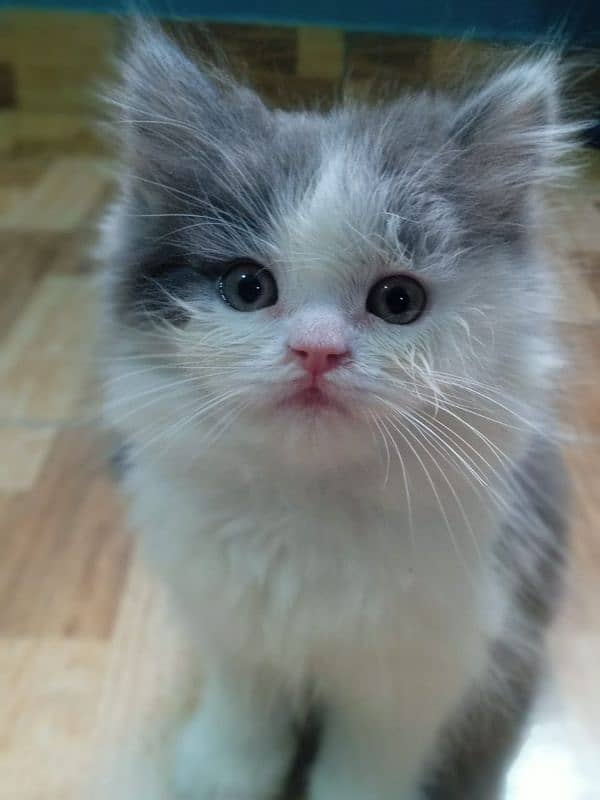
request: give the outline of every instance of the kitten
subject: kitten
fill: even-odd
[[[565,481],[553,440],[552,394],[559,362],[550,327],[550,278],[535,239],[543,184],[558,175],[558,160],[570,147],[570,128],[559,121],[557,67],[550,57],[515,64],[467,96],[417,94],[374,106],[346,105],[325,113],[272,111],[254,93],[217,70],[200,66],[159,32],[142,28],[125,61],[123,87],[114,98],[123,153],[120,194],[105,220],[102,249],[105,271],[106,415],[129,444],[125,480],[134,521],[146,555],[170,586],[208,676],[203,697],[174,749],[173,796],[196,800],[268,800],[280,790],[294,758],[298,727],[316,708],[323,726],[308,790],[311,800],[473,800],[500,796],[503,773],[522,731],[543,664],[543,637],[559,592],[565,527]]]

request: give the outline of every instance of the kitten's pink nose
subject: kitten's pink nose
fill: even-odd
[[[298,346],[294,346],[290,347],[291,352],[300,365],[308,372],[315,377],[325,373],[339,366],[349,355],[348,351],[342,347],[330,346],[307,346],[306,347]]]

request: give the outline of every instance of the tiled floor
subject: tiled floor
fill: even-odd
[[[94,431],[94,304],[87,246],[98,211],[111,188],[104,160],[98,156],[55,154],[15,156],[0,169],[0,797],[9,800],[85,800],[90,797],[150,800],[151,794],[129,793],[123,778],[111,778],[103,762],[126,747],[152,747],[156,720],[186,700],[183,649],[173,625],[165,622],[164,595],[142,566],[124,530],[121,503],[106,467],[107,442]],[[565,413],[574,434],[564,447],[574,478],[573,575],[565,609],[553,635],[553,663],[557,689],[551,707],[511,777],[511,800],[592,800],[600,798],[600,772],[593,774],[600,752],[600,490],[600,173],[596,159],[574,189],[560,198],[564,210],[552,241],[568,300],[563,306],[561,324],[573,358],[573,380],[565,388]],[[335,62],[335,46],[322,44]],[[588,786],[576,784],[589,772]]]

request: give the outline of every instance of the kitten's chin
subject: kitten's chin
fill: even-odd
[[[296,468],[305,468],[312,472],[324,470],[353,468],[354,464],[362,464],[376,457],[372,434],[364,416],[359,413],[356,407],[338,398],[309,391],[295,394],[263,411],[261,422],[262,434],[260,438],[261,453],[265,453],[265,446],[273,462],[287,465]]]
[[[309,422],[305,419],[297,424],[288,425],[284,431],[276,425],[271,438],[270,455],[273,463],[314,476],[324,472],[353,471],[357,465],[363,466],[375,457],[371,438],[367,431],[347,424],[340,424],[344,417],[325,413],[316,414]]]

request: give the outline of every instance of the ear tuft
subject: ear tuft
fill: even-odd
[[[560,174],[559,159],[574,148],[574,138],[581,130],[582,125],[566,122],[562,117],[561,101],[562,89],[562,76],[557,58],[550,53],[536,60],[518,63],[493,79],[482,89],[471,96],[460,108],[451,131],[451,138],[464,148],[477,153],[482,158],[495,163],[503,159],[508,170],[521,168],[530,170],[529,177],[531,183],[552,179],[553,170]]]
[[[539,60],[521,63],[496,76],[483,88],[473,93],[461,107],[455,125],[455,132],[465,144],[474,139],[479,135],[497,132],[521,132],[554,124],[558,115],[559,76],[557,61],[551,55]]]
[[[171,39],[154,23],[137,21],[130,30],[118,67],[121,78],[119,84],[106,98],[117,123],[125,127],[125,134],[147,129],[150,134],[150,126],[169,121],[182,125],[193,109],[188,102],[190,92],[197,103],[210,103],[216,100],[216,91],[210,76],[204,71]]]
[[[480,178],[511,186],[521,187],[550,180],[561,174],[560,159],[567,152],[573,150],[573,138],[580,126],[565,123],[561,118],[560,100],[561,90],[561,76],[558,61],[551,53],[537,59],[517,63],[491,80],[486,86],[472,94],[459,108],[451,127],[450,140],[471,163],[471,168],[480,170]]]
[[[219,165],[232,160],[230,151],[240,147],[240,142],[251,142],[266,125],[268,113],[260,98],[251,90],[239,84],[221,64],[223,59],[209,38],[206,43],[214,60],[204,62],[191,55],[161,29],[156,23],[137,21],[132,27],[118,66],[121,76],[120,84],[106,93],[105,99],[112,114],[112,130],[117,136],[123,159],[128,170],[147,177],[150,172],[157,182],[168,176],[172,185],[174,176],[220,169]],[[127,181],[127,169],[121,179]]]

